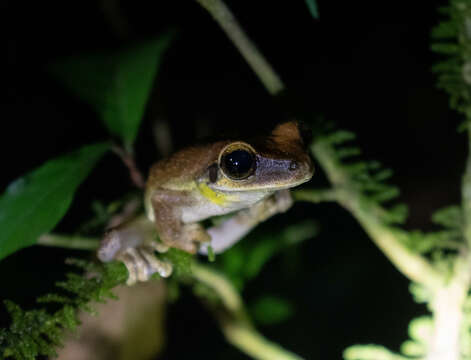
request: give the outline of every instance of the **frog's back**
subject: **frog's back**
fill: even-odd
[[[151,167],[146,187],[147,191],[160,188],[171,190],[190,190],[194,184],[194,180],[202,174],[212,163],[217,162],[219,154],[222,149],[229,141],[219,141],[212,144],[206,145],[197,145],[188,147],[177,152],[165,159],[159,161]]]

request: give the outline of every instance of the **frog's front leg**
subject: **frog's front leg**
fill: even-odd
[[[160,276],[167,277],[171,275],[172,271],[172,265],[155,257],[154,251],[162,253],[168,250],[167,246],[155,241],[155,229],[153,223],[149,221],[146,217],[142,216],[138,218],[120,225],[108,231],[105,236],[97,253],[98,258],[105,263],[114,260],[121,260],[125,265],[129,274],[127,284],[131,285],[139,281],[147,281],[155,273],[159,273]]]
[[[219,224],[208,229],[208,233],[211,237],[211,243],[206,244],[202,244],[199,250],[199,254],[208,254],[208,246],[212,247],[215,254],[220,253],[229,248],[233,245],[248,233],[256,226],[267,219],[276,214],[287,211],[293,205],[293,199],[288,189],[275,192],[273,195],[255,204],[250,208],[241,210],[233,216]]]
[[[185,191],[163,190],[156,190],[151,197],[151,201],[154,220],[160,238],[164,244],[170,247],[178,248],[187,252],[194,254],[198,250],[199,244],[209,242],[210,237],[202,225],[198,223],[183,223],[182,218],[182,208],[189,207],[193,205],[191,198]]]

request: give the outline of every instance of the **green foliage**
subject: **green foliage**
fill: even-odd
[[[319,19],[319,14],[316,0],[305,0],[307,6],[312,17],[316,19]]]
[[[98,234],[101,236],[103,233],[103,229],[105,229],[114,215],[128,211],[124,208],[135,202],[141,202],[142,193],[139,191],[133,191],[115,200],[107,203],[97,200],[93,200],[91,204],[91,213],[90,218],[79,226],[76,233],[82,235]]]
[[[76,232],[82,234],[91,233],[94,231],[98,231],[102,232],[108,222],[113,214],[116,213],[122,203],[121,201],[115,201],[107,205],[97,200],[93,200],[91,206],[92,215],[89,220],[80,225],[80,226]]]
[[[215,260],[215,254],[213,250],[212,246],[208,246],[207,251],[208,249],[208,261],[210,262],[214,262]]]
[[[458,250],[461,244],[453,238],[452,232],[446,231],[447,230],[426,233],[419,230],[412,230],[407,232],[401,232],[400,236],[404,243],[406,243],[409,248],[420,254],[430,254],[437,250],[441,251],[446,250]]]
[[[412,357],[422,357],[426,355],[429,342],[432,337],[433,329],[433,319],[429,316],[423,316],[412,320],[409,325],[409,335],[411,339],[404,342],[401,346],[401,352],[405,355]]]
[[[52,72],[80,97],[91,105],[99,114],[110,133],[122,139],[126,147],[130,149],[137,135],[144,112],[146,103],[158,68],[162,61],[163,55],[169,45],[173,34],[167,33],[155,40],[127,50],[113,53],[91,55],[83,57],[75,57],[57,64],[51,68]]]
[[[271,325],[280,323],[292,316],[294,312],[294,308],[292,304],[287,301],[283,299],[278,297],[265,295],[259,298],[253,303],[249,306],[249,312],[256,323],[264,325]]]
[[[446,228],[451,231],[461,233],[464,223],[462,211],[460,207],[456,205],[452,206],[446,207],[435,212],[432,217],[433,222]]]
[[[405,341],[401,346],[401,351],[402,355],[396,354],[382,346],[376,345],[356,345],[348,347],[343,354],[345,360],[396,360],[419,359],[423,358],[427,353],[428,344],[432,336],[433,328],[433,319],[429,316],[422,316],[411,321],[409,325],[409,332],[410,340]]]
[[[47,356],[54,356],[56,347],[62,344],[65,334],[65,330],[73,330],[79,325],[78,310],[93,311],[89,302],[103,302],[108,298],[116,298],[110,290],[116,286],[125,282],[127,278],[127,270],[123,264],[116,262],[105,264],[95,264],[79,260],[73,260],[69,263],[84,270],[87,274],[81,275],[74,273],[67,274],[67,280],[56,284],[65,291],[65,294],[51,294],[44,296],[37,301],[41,303],[57,303],[60,307],[54,313],[50,313],[43,309],[35,310],[24,310],[12,302],[4,301],[11,318],[10,328],[0,329],[0,355],[2,359],[33,360],[42,355]]]
[[[237,288],[242,289],[247,280],[252,279],[257,276],[265,264],[274,256],[288,247],[314,237],[318,231],[318,226],[311,221],[308,221],[288,226],[281,231],[273,232],[265,231],[262,233],[249,235],[249,238],[239,242],[229,250],[219,255],[215,264],[230,278]]]
[[[395,354],[391,352],[387,349],[381,346],[375,345],[356,345],[348,348],[344,351],[343,356],[344,360],[406,360],[407,358]]]
[[[471,13],[471,0],[450,0],[448,7],[440,9],[445,14],[447,18],[439,23],[432,31],[432,37],[434,41],[431,46],[432,50],[443,55],[443,60],[438,63],[431,69],[438,74],[437,86],[450,94],[450,106],[454,109],[467,115],[468,119],[471,114],[471,61],[471,35],[469,25],[469,20]]]
[[[463,307],[463,320],[461,328],[460,346],[461,350],[461,355],[463,360],[471,360],[471,295],[468,294]]]
[[[411,283],[409,286],[409,290],[410,292],[413,296],[414,301],[418,303],[425,303],[429,302],[432,298],[433,295],[431,291],[426,287],[420,284],[415,283]]]
[[[385,168],[377,161],[366,161],[353,159],[361,153],[361,149],[347,144],[355,139],[355,134],[351,132],[342,130],[327,133],[323,135],[319,135],[312,148],[315,155],[318,148],[321,147],[323,152],[327,153],[331,164],[330,166],[335,166],[337,186],[344,187],[360,195],[365,206],[369,206],[386,224],[403,223],[407,217],[407,207],[403,204],[398,204],[387,209],[381,206],[386,202],[388,202],[399,196],[399,188],[386,182],[393,174],[392,170]]]
[[[432,216],[432,220],[435,224],[439,225],[444,229],[426,233],[418,230],[412,231],[401,231],[400,237],[408,247],[418,253],[427,255],[437,268],[444,274],[452,277],[453,271],[453,265],[456,259],[456,256],[460,249],[464,249],[465,244],[463,236],[463,215],[460,206],[449,206],[435,212]]]
[[[96,109],[111,134],[120,137],[129,152],[136,137],[153,81],[164,52],[170,43],[171,34],[166,34],[159,39],[122,52],[93,55],[64,61],[51,69],[70,89]],[[101,143],[84,147],[73,153],[52,160],[11,184],[0,199],[0,259],[23,247],[35,244],[39,236],[50,231],[65,214],[78,187],[109,148],[109,144]],[[128,274],[125,266],[119,262],[98,265],[76,260],[70,263],[86,271],[85,275],[69,273],[66,280],[57,283],[61,293],[49,294],[38,299],[38,303],[54,303],[52,307],[58,310],[51,312],[44,309],[26,310],[10,301],[4,302],[12,320],[9,328],[0,329],[0,358],[22,360],[35,359],[39,356],[54,356],[56,347],[60,345],[65,335],[65,330],[73,330],[79,325],[78,310],[94,312],[90,302],[103,302],[108,298],[115,298],[110,289],[126,281]],[[80,230],[87,232],[103,225],[122,204],[115,202],[106,207],[96,202],[93,207],[96,216]],[[173,263],[176,277],[183,277],[189,273],[191,259],[188,254],[171,249],[165,256]]]
[[[411,321],[409,325],[409,333],[410,339],[404,342],[401,346],[401,355],[392,352],[382,346],[376,345],[356,345],[349,347],[345,350],[343,355],[345,360],[395,360],[418,359],[424,358],[427,353],[428,345],[432,337],[433,329],[433,319],[429,316],[422,316]]]
[[[346,208],[352,207],[352,211],[368,217],[370,221],[381,226],[386,232],[390,233],[410,250],[413,254],[423,255],[445,279],[453,277],[458,254],[465,245],[462,237],[463,229],[463,217],[461,207],[453,206],[438,211],[433,215],[432,220],[443,228],[438,231],[427,233],[420,231],[407,231],[391,225],[394,223],[402,223],[405,219],[406,212],[404,207],[385,208],[383,202],[392,200],[398,193],[397,189],[384,182],[391,176],[391,171],[382,169],[379,163],[373,162],[354,161],[351,157],[360,154],[359,150],[344,144],[355,137],[352,133],[341,131],[328,134],[321,137],[314,144],[312,149],[326,171],[331,182],[337,192],[337,198]],[[433,327],[431,317],[423,317],[411,321],[409,329],[410,337],[401,347],[402,355],[395,354],[381,346],[374,345],[354,346],[347,349],[344,354],[344,358],[350,360],[368,360],[421,358],[427,354]],[[415,300],[419,302],[430,302],[434,295],[431,290],[417,284],[410,287]]]
[[[160,254],[159,258],[160,258],[169,262],[173,264],[173,270],[172,277],[184,279],[188,278],[191,274],[191,264],[193,260],[193,255],[181,250],[174,248],[170,248],[167,253]]]
[[[110,147],[105,143],[91,145],[85,146],[74,152],[48,161],[42,166],[13,182],[0,198],[0,259],[22,248],[35,244],[40,235],[51,230],[65,214],[73,199],[74,194],[78,187],[85,179],[96,164]]]

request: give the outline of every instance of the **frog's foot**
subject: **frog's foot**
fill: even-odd
[[[142,224],[138,223],[125,227],[112,229],[106,233],[97,254],[98,258],[104,262],[109,262],[115,260],[120,260],[126,265],[129,275],[127,283],[129,285],[133,284],[138,281],[148,281],[153,273],[158,273],[163,277],[167,277],[171,275],[172,271],[172,264],[155,258],[155,251],[162,253],[168,251],[168,246],[158,242],[154,241],[155,234],[155,230],[152,223],[148,222],[143,222]]]
[[[193,254],[197,251],[200,244],[210,242],[211,238],[203,226],[198,223],[189,223],[183,225],[181,229],[180,235],[177,239],[172,241],[169,245],[178,248],[182,250]]]
[[[148,281],[154,273],[158,273],[163,278],[169,277],[172,273],[173,268],[171,263],[160,260],[154,254],[155,251],[162,252],[166,252],[169,248],[165,245],[154,241],[145,246],[141,246],[136,248],[130,247],[121,252],[116,256],[116,260],[122,261],[125,265],[129,273],[127,281],[127,285],[132,285],[139,281],[141,282]]]
[[[264,221],[274,215],[280,213],[286,212],[293,204],[293,200],[290,191],[286,189],[275,192],[275,194],[256,204],[249,209],[250,215],[254,221],[258,223]]]

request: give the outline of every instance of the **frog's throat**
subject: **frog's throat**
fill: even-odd
[[[228,200],[226,195],[224,193],[220,192],[216,192],[207,185],[207,184],[203,183],[199,183],[197,186],[201,194],[210,201],[218,205],[222,206],[226,204]]]

